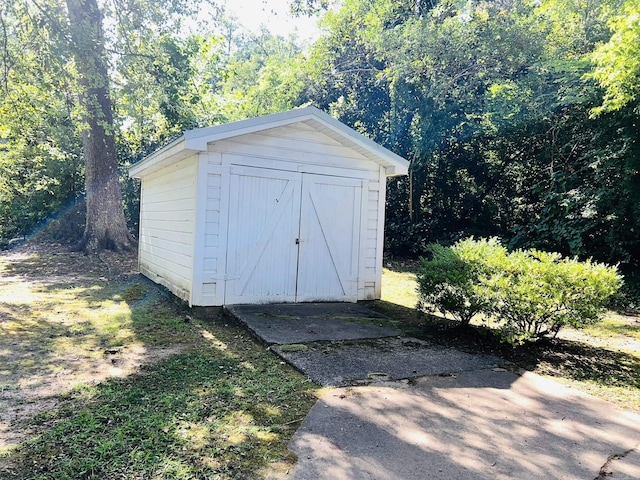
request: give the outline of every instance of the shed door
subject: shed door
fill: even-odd
[[[298,254],[295,242],[299,232],[301,173],[247,167],[231,166],[227,254],[227,280],[225,294],[225,304],[277,302],[295,302],[297,262]]]
[[[358,259],[362,186],[360,180],[320,175],[303,174],[302,190],[299,252],[296,301],[357,301]]]
[[[230,180],[230,205],[228,233],[226,304],[249,303],[318,301],[357,301],[358,252],[362,187],[359,180],[248,167],[232,166]]]

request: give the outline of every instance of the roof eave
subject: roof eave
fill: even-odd
[[[321,123],[325,126],[335,131],[355,144],[371,153],[375,157],[381,160],[379,162],[384,168],[387,176],[391,176],[408,175],[408,170],[409,162],[405,159],[396,154],[367,137],[340,122],[322,111],[318,110],[321,115],[312,117]]]
[[[188,149],[183,135],[129,167],[129,178],[141,178],[150,174],[174,162],[178,158],[184,158],[198,152]]]
[[[400,176],[408,175],[408,168],[401,168],[394,166],[385,166],[385,173],[387,177]]]
[[[292,110],[239,121],[210,127],[206,127],[188,131],[183,134],[188,147],[195,150],[206,151],[208,143],[244,135],[297,122],[302,122],[315,118],[315,107],[307,107],[299,109]]]
[[[334,132],[346,141],[368,152],[375,161],[385,168],[385,172],[387,176],[407,175],[409,163],[403,158],[399,156],[365,136],[338,121],[315,107],[306,107],[293,110],[211,127],[206,127],[184,132],[182,136],[143,159],[129,168],[129,176],[133,178],[141,178],[166,166],[179,159],[185,158],[193,154],[207,151],[209,143],[298,122],[314,121]]]

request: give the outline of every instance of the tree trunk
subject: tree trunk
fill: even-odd
[[[81,89],[81,102],[84,112],[83,153],[85,166],[86,222],[84,234],[76,249],[91,252],[107,249],[120,251],[130,249],[136,244],[128,230],[124,216],[114,134],[112,108],[109,92],[109,82],[102,24],[102,16],[96,0],[66,0],[72,43],[72,50],[79,74],[79,82]]]

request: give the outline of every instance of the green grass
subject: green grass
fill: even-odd
[[[400,268],[390,263],[383,271],[383,277],[382,300],[411,309],[415,308],[418,301],[417,286],[417,282],[415,273],[410,271],[394,270],[394,268]]]
[[[1,370],[0,407],[4,395],[40,387],[57,378],[55,372],[71,372],[81,380],[83,370],[116,368],[133,351],[140,367],[103,375],[98,383],[81,381],[64,390],[54,392],[57,408],[42,408],[35,417],[20,420],[13,428],[29,427],[35,434],[16,446],[0,448],[0,479],[131,479],[262,478],[274,472],[284,473],[295,462],[286,445],[315,400],[315,386],[275,356],[229,319],[218,315],[207,321],[195,317],[158,288],[138,275],[123,275],[112,265],[106,272],[97,262],[95,270],[83,268],[74,256],[38,254],[21,259],[0,257],[0,269],[14,280],[0,286],[0,342]],[[105,353],[106,347],[119,346],[114,355]],[[50,277],[51,267],[56,269],[56,279]]]
[[[285,444],[310,406],[309,386],[297,375],[285,368],[271,355],[265,355],[248,340],[235,341],[233,346],[242,348],[242,357],[213,347],[174,356],[125,379],[108,381],[93,387],[85,386],[69,393],[62,408],[42,414],[33,421],[45,432],[20,446],[11,454],[13,467],[19,474],[6,478],[96,478],[244,478],[256,476],[271,463],[289,460]]]
[[[280,348],[281,351],[285,353],[289,353],[306,351],[310,348],[306,345],[302,344],[290,344],[286,345],[282,345]]]
[[[640,318],[637,318],[635,322],[630,322],[628,318],[613,314],[609,314],[602,322],[588,327],[583,330],[586,334],[603,338],[614,338],[622,336],[640,340]]]

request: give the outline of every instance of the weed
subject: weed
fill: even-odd
[[[139,284],[133,284],[126,289],[121,295],[122,299],[127,302],[134,302],[143,299],[147,293],[147,289],[143,285]]]
[[[287,345],[281,345],[280,350],[284,353],[288,353],[306,351],[308,350],[308,346],[307,346],[303,344],[291,344]]]

